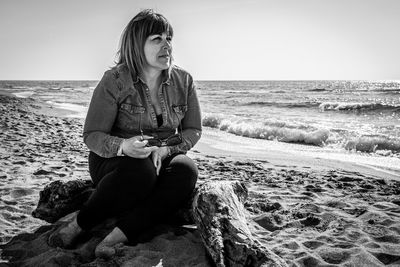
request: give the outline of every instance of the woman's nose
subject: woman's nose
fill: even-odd
[[[165,49],[169,49],[173,46],[171,46],[171,42],[167,40],[165,40],[164,43],[163,48]]]

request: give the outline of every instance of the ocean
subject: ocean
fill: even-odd
[[[203,116],[203,126],[245,137],[314,146],[331,151],[350,153],[366,153],[388,157],[400,157],[400,81],[197,81],[197,90]],[[77,117],[84,118],[94,89],[99,81],[0,81],[0,89],[22,98],[31,98],[48,103],[56,107],[63,108],[71,111],[71,117]]]

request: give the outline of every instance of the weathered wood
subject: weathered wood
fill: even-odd
[[[40,198],[36,209],[32,213],[33,217],[38,218],[50,223],[54,223],[59,219],[81,208],[83,204],[87,201],[94,189],[92,181],[88,180],[74,180],[66,182],[55,181],[47,185],[40,193]]]
[[[199,230],[205,246],[209,254],[217,266],[287,266],[283,260],[264,246],[253,237],[247,224],[251,222],[246,218],[247,213],[242,203],[247,199],[247,190],[245,186],[239,182],[215,181],[211,181],[203,184],[198,190],[193,201],[193,215],[197,226]]]

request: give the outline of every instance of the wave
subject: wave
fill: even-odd
[[[259,123],[249,122],[235,121],[215,115],[205,115],[202,121],[202,125],[207,127],[216,128],[223,131],[237,135],[247,137],[259,139],[274,140],[290,143],[299,143],[319,146],[324,145],[329,136],[329,131],[325,129],[320,129],[309,131],[304,130],[307,126],[300,127],[298,128],[285,122]]]
[[[393,152],[400,152],[400,140],[384,136],[371,136],[365,135],[367,136],[363,136],[356,138],[354,138],[346,143],[345,148],[348,150],[354,150],[364,152],[375,152],[378,150],[389,150]]]
[[[11,94],[14,94],[16,97],[21,98],[28,98],[32,96],[32,95],[36,93],[33,91],[23,91],[21,92],[15,92]]]
[[[385,87],[387,86],[383,87],[379,88],[380,87],[376,88],[373,88],[365,90],[366,91],[383,92],[390,92],[399,93],[400,91],[400,86],[399,88],[400,84],[399,86],[393,87]]]
[[[324,88],[315,88],[307,90],[307,91],[314,92],[328,91]]]
[[[316,107],[320,105],[320,103],[316,102],[311,102],[285,103],[274,102],[264,101],[252,101],[250,102],[244,103],[241,105],[246,106],[271,106],[287,108],[309,108]]]
[[[77,113],[83,113],[87,112],[87,107],[84,106],[80,104],[68,103],[60,103],[51,101],[47,101],[45,102],[57,108],[73,111]]]
[[[323,111],[329,110],[338,111],[385,111],[400,112],[400,105],[383,104],[379,103],[360,103],[352,102],[354,103],[348,102],[324,102],[319,105],[320,110]]]
[[[400,153],[400,140],[393,137],[370,135],[366,135],[354,138],[348,130],[332,129],[333,130],[322,129],[316,129],[309,126],[299,124],[297,125],[281,121],[254,122],[237,120],[234,118],[229,118],[222,115],[208,114],[203,117],[202,124],[204,126],[218,129],[230,133],[241,136],[258,139],[273,140],[281,142],[305,144],[308,145],[333,147],[353,151],[372,153],[385,151],[384,155],[391,155]]]
[[[4,89],[14,89],[23,90],[32,89],[31,87],[27,86],[14,85],[10,84],[6,84],[2,86],[0,86]]]

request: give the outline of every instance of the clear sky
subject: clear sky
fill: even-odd
[[[175,63],[188,70],[196,80],[286,80],[333,79],[400,80],[400,0],[185,0],[0,0],[0,80],[24,79],[99,80],[106,69],[113,65],[121,33],[131,18],[143,8],[152,8],[166,16],[173,26],[175,35],[173,42]]]

